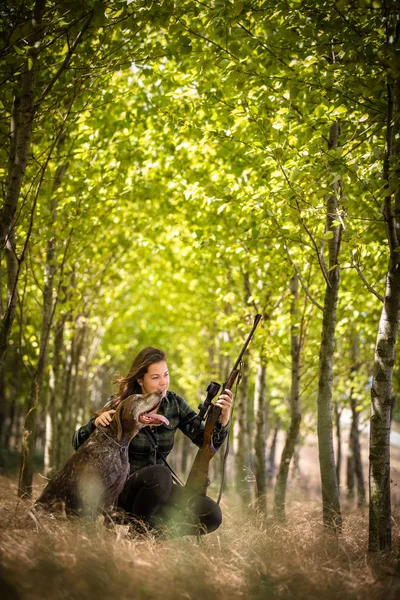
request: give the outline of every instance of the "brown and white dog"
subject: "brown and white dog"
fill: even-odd
[[[168,420],[162,415],[156,414],[161,401],[162,391],[158,391],[145,395],[133,395],[120,402],[108,427],[99,426],[70,458],[62,469],[50,481],[36,502],[36,505],[49,509],[64,508],[66,513],[95,517],[101,512],[106,512],[112,508],[124,486],[129,473],[128,447],[130,442],[143,426],[162,423],[168,424]]]

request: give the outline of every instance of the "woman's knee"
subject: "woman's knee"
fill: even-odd
[[[190,508],[193,514],[199,522],[200,530],[203,529],[203,533],[210,533],[219,528],[222,523],[222,512],[220,506],[210,498],[198,496],[194,499]]]
[[[143,486],[147,489],[152,491],[155,495],[159,496],[161,500],[166,501],[170,496],[173,483],[171,473],[168,468],[163,465],[156,465],[142,469]]]
[[[128,478],[118,500],[118,506],[129,511],[135,499],[144,497],[153,503],[154,501],[163,503],[167,501],[171,493],[172,485],[172,477],[170,471],[162,465],[156,465],[145,467],[131,474]]]

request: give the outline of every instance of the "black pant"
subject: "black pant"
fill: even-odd
[[[180,535],[189,535],[210,533],[218,528],[222,521],[222,514],[219,506],[208,497],[198,496],[189,497],[185,489],[179,485],[174,484],[169,469],[162,465],[155,465],[140,469],[129,476],[118,500],[118,506],[131,516],[149,526],[157,529],[169,526],[174,533]]]

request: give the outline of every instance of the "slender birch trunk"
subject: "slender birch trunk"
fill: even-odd
[[[77,392],[77,387],[79,376],[79,366],[84,353],[85,333],[85,326],[83,318],[79,317],[74,320],[69,356],[66,365],[64,387],[61,432],[61,465],[70,457],[73,450],[71,442],[72,436],[76,429],[77,418],[80,407],[80,398]]]
[[[32,377],[31,389],[27,403],[27,412],[24,424],[21,467],[19,482],[19,496],[27,495],[31,497],[32,493],[33,461],[36,436],[36,428],[37,410],[43,386],[45,371],[47,366],[48,348],[52,320],[54,312],[53,301],[53,284],[55,272],[55,257],[54,238],[51,238],[48,244],[44,290],[43,295],[43,304],[42,321],[40,337],[39,355],[36,367]]]
[[[12,353],[8,354],[8,368],[11,373],[11,381],[9,387],[9,398],[6,407],[6,417],[5,422],[6,426],[2,436],[1,447],[8,449],[15,449],[11,442],[13,434],[12,433],[17,425],[18,417],[20,413],[20,404],[17,399],[21,396],[21,391],[19,386],[20,382],[21,360],[14,346]]]
[[[359,415],[357,399],[354,393],[354,379],[358,369],[358,337],[356,334],[352,348],[352,366],[350,375],[351,383],[349,400],[352,417],[349,440],[349,451],[347,469],[347,489],[349,498],[354,498],[355,481],[357,483],[357,504],[362,507],[365,503],[365,487],[362,464],[361,455],[359,424]]]
[[[268,454],[267,483],[269,487],[272,483],[276,468],[275,460],[276,456],[276,450],[278,435],[280,429],[281,421],[280,417],[278,417],[273,433],[271,443]]]
[[[291,417],[291,421],[284,448],[282,454],[274,494],[274,500],[275,516],[280,520],[285,520],[285,510],[286,490],[290,464],[294,453],[300,429],[301,418],[300,399],[300,360],[301,348],[298,303],[299,296],[298,291],[298,278],[295,274],[291,281],[291,291],[293,296],[291,306],[291,396],[290,401]]]
[[[369,551],[391,550],[391,508],[390,485],[390,440],[392,397],[392,380],[396,341],[398,331],[400,312],[400,273],[399,264],[391,264],[387,278],[384,304],[380,320],[375,353],[374,372],[371,395],[370,450],[369,489],[370,498],[369,513]]]
[[[257,505],[258,510],[265,514],[267,513],[266,480],[266,432],[267,414],[266,391],[266,365],[262,361],[257,368],[255,391],[255,433],[254,438],[255,460],[255,473],[256,483]]]
[[[25,420],[22,450],[22,457],[19,484],[19,494],[30,496],[32,491],[33,463],[36,433],[37,408],[40,401],[45,410],[43,412],[46,421],[47,408],[41,398],[45,372],[47,367],[48,348],[55,307],[57,300],[54,296],[54,279],[57,271],[56,252],[56,227],[58,202],[57,197],[57,190],[61,184],[67,165],[59,165],[56,170],[50,202],[51,225],[50,230],[51,235],[48,240],[46,258],[44,278],[42,321],[41,327],[39,357],[33,376],[31,389],[27,404],[27,415]],[[64,145],[61,138],[59,145],[59,149]]]
[[[54,285],[54,279],[56,272],[56,227],[58,204],[57,191],[61,184],[67,168],[67,164],[62,164],[57,167],[54,179],[50,209],[52,217],[52,221],[51,225],[52,233],[48,243],[45,272],[44,304],[46,314],[50,311],[49,320],[45,326],[44,335],[47,331],[47,344],[50,336],[50,330],[54,313],[53,303]],[[59,363],[59,353],[61,348],[62,340],[63,326],[60,331],[54,337],[55,342],[54,353],[54,360],[50,371],[47,401],[42,403],[44,406],[45,434],[44,449],[44,459],[45,473],[49,475],[53,466],[54,468],[54,455],[52,451],[55,421],[56,417],[55,409],[56,401],[56,383],[54,373],[54,365],[58,371]],[[58,150],[62,149],[64,140],[63,136],[59,143]],[[47,347],[46,350],[46,359],[43,368],[47,367]],[[61,334],[61,340],[57,339]],[[41,394],[41,388],[38,393]]]
[[[336,456],[336,474],[338,487],[340,491],[341,474],[342,458],[342,439],[341,422],[341,418],[342,410],[340,409],[337,401],[335,401],[334,404],[335,428],[336,432],[336,449],[337,447]]]
[[[247,480],[248,456],[247,429],[247,413],[248,391],[248,361],[245,356],[243,363],[243,375],[239,386],[234,427],[235,453],[236,488],[242,499],[247,504],[250,500],[250,494],[249,485]]]
[[[61,417],[60,411],[61,399],[62,354],[64,346],[64,327],[67,315],[58,321],[55,329],[53,347],[53,358],[50,370],[49,379],[49,395],[46,420],[45,463],[45,470],[46,476],[50,476],[58,468],[57,457],[57,452],[58,438],[57,434]]]
[[[386,223],[390,254],[384,300],[379,325],[375,350],[374,371],[371,393],[369,488],[369,551],[391,550],[390,446],[390,439],[392,400],[392,383],[396,344],[400,315],[400,248],[399,239],[400,217],[400,191],[398,182],[400,175],[399,159],[400,153],[400,81],[397,58],[394,50],[398,45],[400,38],[400,14],[396,11],[388,12],[386,18],[387,47],[393,46],[390,55],[393,62],[389,66],[387,89],[388,102],[385,153],[383,168],[383,179],[385,183],[385,195],[383,212]]]
[[[294,481],[298,480],[301,474],[300,471],[300,452],[301,444],[300,437],[299,435],[296,441],[293,456],[293,463],[292,468],[291,477]]]
[[[360,507],[365,505],[366,497],[364,476],[361,455],[360,435],[359,428],[359,412],[356,405],[352,410],[353,414],[352,421],[352,432],[351,441],[353,458],[354,462],[353,464],[355,477],[357,485],[357,503]]]
[[[332,424],[332,403],[333,363],[338,295],[340,279],[340,269],[338,260],[340,251],[341,231],[341,226],[332,226],[338,212],[338,197],[340,193],[339,182],[334,182],[333,191],[327,202],[327,213],[326,232],[332,236],[328,239],[329,259],[329,270],[325,273],[326,285],[323,309],[323,318],[319,362],[318,407],[317,427],[323,510],[323,521],[325,526],[330,527],[341,526],[341,517],[338,485],[335,466]],[[339,122],[331,124],[329,143],[329,150],[338,147],[339,135]]]

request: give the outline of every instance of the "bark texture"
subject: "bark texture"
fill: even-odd
[[[329,271],[325,274],[326,282],[323,310],[323,318],[319,362],[318,407],[317,429],[323,508],[323,522],[326,527],[336,527],[341,526],[341,517],[338,485],[335,466],[332,424],[332,401],[333,363],[338,295],[340,280],[340,270],[338,261],[340,249],[341,227],[333,227],[333,221],[337,215],[338,209],[339,184],[337,181],[333,187],[333,191],[327,202],[327,216],[326,231],[331,233],[332,237],[328,240],[329,260]],[[331,125],[329,144],[330,149],[337,147],[339,138],[339,124],[336,122]]]
[[[347,486],[349,498],[354,498],[355,483],[357,485],[357,504],[362,507],[365,503],[365,486],[361,456],[360,436],[359,427],[359,412],[357,399],[354,388],[354,379],[358,369],[358,336],[355,336],[352,351],[352,366],[350,376],[351,383],[349,400],[352,417],[349,440],[349,451],[347,467]]]
[[[390,486],[390,439],[392,396],[392,379],[396,341],[398,330],[400,310],[400,274],[399,265],[395,264],[389,271],[387,278],[384,304],[380,320],[375,353],[374,375],[371,391],[370,452],[369,487],[370,500],[369,515],[369,551],[391,550],[391,509]]]
[[[274,498],[275,516],[280,520],[285,520],[285,508],[287,481],[290,465],[295,449],[300,429],[301,418],[300,399],[300,363],[301,345],[299,316],[298,305],[298,278],[295,274],[291,281],[291,291],[292,295],[291,312],[291,395],[290,399],[291,419],[290,426],[282,453],[274,494]]]
[[[256,483],[257,505],[259,511],[266,514],[267,509],[266,490],[266,419],[267,415],[266,396],[266,365],[262,363],[257,366],[257,371],[255,391],[254,411],[255,425],[254,445],[255,455],[255,473]]]
[[[342,442],[341,419],[342,410],[339,406],[337,401],[335,401],[334,404],[335,428],[336,430],[336,472],[337,482],[340,490],[341,478],[342,456]]]
[[[248,362],[245,357],[243,363],[243,373],[241,381],[239,385],[234,428],[235,469],[236,477],[236,488],[240,496],[244,503],[248,503],[251,499],[248,479],[249,459],[247,432],[247,414],[248,392]]]
[[[46,431],[44,459],[46,476],[51,476],[57,469],[60,465],[57,464],[57,445],[58,439],[57,434],[59,423],[61,420],[60,399],[62,358],[65,318],[59,320],[55,328],[53,347],[53,358],[50,366],[49,385],[48,399],[46,417]]]
[[[275,457],[276,459],[276,451],[278,435],[280,429],[281,423],[281,419],[279,416],[278,418],[273,431],[271,442],[268,455],[268,462],[267,481],[269,486],[271,486],[275,474],[276,466]]]
[[[55,227],[57,216],[57,201],[56,192],[61,183],[62,177],[65,170],[65,166],[59,166],[56,171],[50,203],[52,235],[48,241],[44,277],[43,303],[39,353],[38,361],[32,376],[31,388],[27,403],[27,412],[24,425],[24,431],[22,447],[21,467],[19,481],[19,496],[32,496],[33,465],[36,436],[36,423],[38,406],[42,391],[45,372],[47,366],[49,339],[54,314],[56,298],[53,303],[54,287],[54,278],[57,270],[56,257],[56,240]]]
[[[374,361],[374,373],[371,392],[369,487],[369,551],[386,551],[391,549],[392,542],[391,529],[390,464],[390,433],[391,425],[393,368],[400,315],[400,266],[399,262],[400,198],[400,191],[398,183],[400,174],[399,160],[400,154],[400,79],[395,53],[392,49],[391,56],[392,63],[389,68],[387,90],[387,120],[385,154],[383,169],[383,177],[386,189],[384,204],[384,216],[386,224],[390,253],[384,300],[378,330]],[[388,47],[397,47],[400,39],[400,24],[398,11],[393,11],[386,15],[387,39]]]

